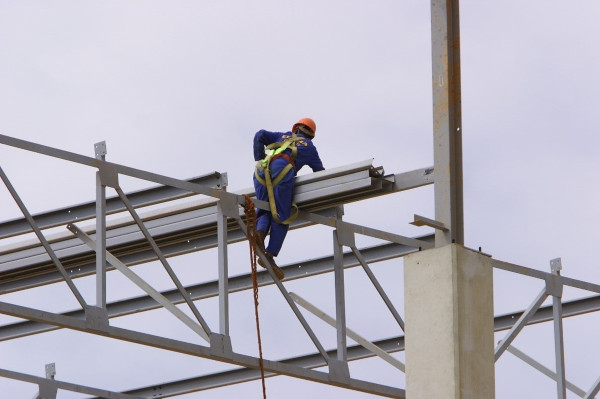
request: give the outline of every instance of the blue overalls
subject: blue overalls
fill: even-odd
[[[310,139],[300,132],[295,136],[302,139],[295,143],[297,150],[294,166],[273,189],[277,212],[281,221],[290,218],[292,207],[296,174],[303,166],[308,165],[315,172],[324,169],[316,148]],[[257,209],[257,230],[262,230],[266,234],[270,234],[269,243],[265,250],[273,255],[277,256],[282,246],[289,228],[289,224],[281,224],[276,222],[269,211]],[[291,132],[284,133],[261,130],[255,134],[253,147],[255,161],[259,161],[266,157],[265,147],[272,143],[284,141],[292,136]],[[290,149],[286,149],[282,154],[287,154],[287,157],[282,156],[272,160],[270,164],[271,176],[274,180],[289,163]],[[263,185],[253,176],[256,198],[263,201],[269,201],[267,188]],[[259,171],[259,176],[264,179],[264,171]]]

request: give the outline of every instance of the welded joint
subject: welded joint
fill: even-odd
[[[55,363],[50,363],[45,365],[45,372],[47,381],[40,381],[38,384],[38,393],[32,398],[37,399],[56,399],[58,389],[56,384],[54,381],[56,373],[56,368]]]
[[[107,331],[109,327],[109,322],[107,309],[95,306],[89,306],[85,308],[85,323],[87,328],[94,330]]]
[[[547,292],[551,295],[560,298],[562,297],[563,287],[564,285],[560,276],[560,272],[562,269],[562,265],[561,258],[555,258],[550,261],[551,274],[545,278],[546,282]]]
[[[545,280],[546,284],[546,290],[548,294],[558,298],[562,298],[563,289],[564,285],[562,279],[559,275],[551,274],[546,276]]]
[[[227,217],[234,218],[240,218],[240,209],[237,196],[234,194],[227,193],[223,193],[220,197],[218,204],[223,215]]]
[[[101,184],[104,186],[110,187],[115,189],[119,187],[118,177],[118,173],[115,166],[113,164],[105,162],[99,162],[97,166]]]
[[[328,375],[329,380],[346,384],[350,384],[350,374],[348,364],[347,362],[332,358],[330,358],[328,363],[329,367],[329,377]]]
[[[444,223],[431,219],[425,217],[420,215],[414,214],[414,218],[413,222],[408,223],[419,227],[423,226],[427,226],[443,231],[448,231],[448,229],[444,224]]]
[[[210,355],[220,357],[231,359],[233,355],[231,340],[230,336],[211,332],[210,335]]]
[[[58,390],[57,386],[55,382],[51,380],[38,383],[39,391],[34,397],[34,399],[56,399]]]
[[[353,231],[347,227],[341,219],[336,219],[335,226],[336,224],[337,238],[340,245],[352,248],[356,246],[355,239],[355,235]]]

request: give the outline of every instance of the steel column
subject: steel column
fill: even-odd
[[[218,286],[219,308],[219,315],[220,319],[219,324],[219,333],[228,336],[229,334],[229,304],[228,265],[228,256],[227,245],[228,241],[227,236],[227,216],[224,215],[223,210],[223,206],[220,200],[217,206],[217,230],[218,252]]]
[[[547,284],[548,290],[552,296],[553,302],[553,319],[555,347],[556,380],[557,384],[557,399],[566,399],[566,377],[564,355],[564,346],[562,316],[562,303],[563,283],[558,277],[562,268],[561,259],[557,258],[550,261],[551,271],[551,276],[546,280]]]
[[[106,187],[103,183],[100,171],[96,172],[96,306],[106,310],[106,258],[105,254],[106,250]],[[104,161],[106,153],[106,142],[95,143],[95,151],[96,159]]]
[[[463,211],[462,157],[461,84],[460,73],[459,0],[431,0],[432,76],[433,106],[434,159],[435,179],[435,219],[449,230],[436,230],[436,248],[452,243],[464,244]]]

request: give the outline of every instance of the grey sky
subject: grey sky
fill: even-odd
[[[109,161],[178,178],[189,178],[216,170],[228,173],[231,191],[250,187],[253,162],[250,139],[257,129],[288,130],[298,117],[311,116],[317,123],[316,145],[327,168],[372,158],[390,174],[433,165],[429,2],[423,1],[27,1],[1,0],[0,9],[0,133],[90,156],[95,142],[107,140]],[[600,283],[600,269],[594,256],[600,218],[597,172],[600,168],[600,132],[597,125],[600,106],[600,2],[593,0],[462,1],[461,6],[461,39],[465,222],[465,245],[482,249],[496,258],[548,272],[550,259],[562,257],[565,276]],[[44,363],[57,361],[58,379],[117,390],[208,373],[206,362],[65,331],[0,343],[1,368],[42,375]],[[31,211],[37,213],[94,199],[94,171],[0,146],[0,163]],[[346,207],[347,221],[412,236],[428,232],[408,224],[414,213],[433,217],[433,190],[426,188]],[[600,376],[599,349],[594,346],[600,327],[597,314],[565,322],[567,378],[586,389]],[[497,364],[497,398],[521,397],[544,398],[555,393],[554,384],[507,354]],[[315,351],[295,329],[278,336],[272,329],[290,319],[283,304],[261,314],[268,356],[299,355]],[[362,279],[350,272],[350,305],[349,326],[370,337],[385,338],[399,334],[390,320],[378,321],[370,301],[359,300]],[[495,273],[495,314],[525,309],[541,288],[534,282]],[[309,393],[361,398],[365,395],[281,377],[266,381],[269,397],[306,397]],[[551,329],[539,325],[526,332],[514,344],[553,369]],[[48,287],[37,290],[33,299],[24,294],[10,295],[11,300],[66,310],[77,307],[70,295]],[[191,338],[159,311],[156,317],[133,316],[115,322],[120,325],[141,326],[185,339]],[[307,284],[289,284],[325,308],[332,309],[331,279],[324,277]],[[390,371],[374,359],[351,367],[358,376],[403,384],[403,376]],[[331,243],[317,245],[309,256],[290,243],[306,236],[298,232],[291,235],[280,256],[282,264],[331,253]],[[247,354],[255,354],[250,296],[239,296],[238,316],[232,328],[249,330]],[[402,305],[401,267],[374,267],[396,302]],[[197,275],[196,263],[212,257],[207,254],[173,259],[174,267],[193,281],[211,278]],[[185,398],[231,397],[242,392],[260,395],[260,384],[252,384],[193,394]],[[0,392],[10,392],[11,398],[31,397],[37,387],[0,378]],[[4,188],[0,187],[0,221],[22,217]],[[232,248],[236,274],[247,271],[247,248]],[[113,295],[127,297],[139,294],[116,276]],[[151,264],[142,273],[159,285],[165,283]],[[123,179],[125,190],[148,187],[148,183]],[[262,303],[278,303],[277,293],[265,288]],[[566,299],[590,295],[566,290]],[[330,238],[330,230],[316,227],[316,233]],[[97,360],[91,369],[84,369],[90,356]],[[78,398],[82,395],[64,392],[60,398]],[[36,348],[25,360],[23,352]]]

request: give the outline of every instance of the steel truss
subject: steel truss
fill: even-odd
[[[0,369],[0,376],[39,385],[39,397],[54,399],[58,390],[71,390],[101,397],[120,398],[168,397],[260,378],[258,358],[232,352],[229,328],[229,293],[250,289],[250,275],[229,278],[227,245],[245,239],[245,221],[239,206],[244,204],[243,193],[228,193],[226,174],[216,173],[185,181],[107,162],[105,142],[96,144],[94,158],[1,135],[0,144],[45,155],[97,169],[95,201],[32,216],[0,166],[0,177],[25,217],[0,224],[0,240],[25,234],[35,234],[36,241],[15,244],[0,250],[0,295],[61,281],[65,282],[80,305],[79,309],[61,315],[0,301],[0,313],[17,317],[28,321],[0,326],[0,340],[8,340],[61,328],[65,328],[236,365],[238,369],[121,392],[112,392],[56,380],[51,372],[44,378]],[[296,200],[301,210],[295,229],[320,224],[332,228],[333,256],[302,263],[302,274],[294,264],[284,268],[288,280],[334,272],[336,316],[322,316],[337,329],[337,346],[331,350],[325,350],[297,305],[321,313],[297,295],[290,293],[270,268],[258,276],[259,285],[275,285],[314,344],[317,352],[305,356],[263,363],[267,376],[285,375],[388,397],[405,398],[405,389],[355,379],[350,376],[347,362],[378,354],[382,356],[404,349],[403,336],[373,343],[363,340],[347,328],[345,320],[344,269],[361,266],[400,328],[404,325],[402,317],[369,268],[370,263],[401,257],[411,252],[452,243],[464,244],[462,184],[462,140],[459,13],[458,0],[431,0],[434,166],[418,170],[380,177],[380,173],[371,173],[371,160],[297,179]],[[493,267],[542,280],[545,286],[525,311],[495,317],[495,331],[510,330],[495,349],[496,360],[507,350],[557,382],[557,398],[565,398],[567,388],[584,398],[594,398],[600,389],[600,378],[586,391],[566,381],[562,327],[562,318],[600,310],[600,296],[562,303],[562,292],[565,285],[600,294],[600,286],[560,276],[560,259],[551,261],[552,273],[547,273],[493,259]],[[343,204],[424,186],[435,182],[435,218],[416,215],[413,224],[433,227],[435,234],[412,238],[343,221]],[[202,344],[190,343],[111,326],[111,318],[160,307],[168,310],[197,335]],[[218,248],[218,280],[192,287],[184,286],[169,264],[168,257],[208,249]],[[510,344],[528,324],[553,321],[555,344],[555,371],[550,370]],[[106,302],[106,272],[116,268],[145,291],[146,296],[110,303]],[[167,292],[159,292],[137,276],[131,266],[158,259],[177,288]],[[141,215],[137,212],[145,206],[166,203],[192,195],[204,195],[211,199],[190,207],[178,205],[162,212]],[[213,331],[194,303],[212,297],[219,298],[219,324]],[[96,281],[96,303],[88,304],[72,279],[94,274]],[[118,183],[120,175],[138,178],[159,185],[151,189],[125,194]],[[378,238],[388,243],[370,248],[357,248],[355,234]],[[69,233],[47,238],[42,231],[59,226],[68,226]],[[106,215],[127,211],[129,219],[107,223]],[[94,219],[95,226],[86,229],[75,223]],[[347,335],[364,345],[347,347]],[[117,191],[117,197],[106,199],[107,186]],[[179,310],[178,304],[185,304],[192,316]],[[552,306],[542,307],[543,301],[552,296]],[[257,207],[268,210],[266,202],[255,201]],[[329,372],[313,370],[326,366]],[[395,362],[394,366],[401,370],[404,366]]]
[[[28,320],[0,327],[0,340],[4,341],[63,328],[74,330],[232,364],[241,368],[177,381],[167,382],[118,393],[0,369],[0,376],[37,384],[46,397],[56,397],[57,390],[73,390],[101,397],[146,397],[160,393],[160,397],[174,396],[260,378],[258,358],[233,352],[229,335],[228,298],[229,293],[252,289],[251,275],[228,277],[227,245],[245,239],[245,219],[240,207],[248,192],[228,193],[226,174],[214,173],[187,181],[178,180],[109,163],[102,157],[90,158],[0,135],[2,144],[98,168],[97,200],[35,216],[30,214],[1,167],[0,176],[25,217],[0,224],[0,239],[34,233],[38,240],[14,244],[0,251],[0,295],[65,280],[80,305],[80,309],[60,314],[43,311],[0,301],[0,313]],[[428,167],[406,173],[373,176],[371,160],[350,165],[298,178],[297,200],[301,210],[299,220],[292,228],[301,228],[321,223],[333,229],[334,256],[301,262],[302,270],[295,264],[284,266],[287,281],[333,272],[335,277],[336,316],[319,316],[335,327],[338,334],[338,347],[330,351],[323,347],[297,305],[315,314],[323,313],[296,294],[289,292],[271,269],[258,273],[259,286],[276,285],[317,349],[314,354],[277,361],[264,360],[266,377],[285,375],[389,397],[405,397],[404,389],[350,378],[348,361],[378,355],[403,372],[404,365],[388,353],[404,350],[403,336],[373,343],[346,328],[345,316],[343,269],[357,267],[362,268],[401,329],[405,327],[402,317],[371,270],[369,264],[400,257],[435,245],[434,234],[411,238],[343,221],[343,204],[424,186],[433,183],[433,168]],[[525,275],[543,281],[545,287],[525,311],[495,318],[495,331],[510,330],[495,350],[497,360],[506,350],[557,381],[559,396],[568,389],[582,397],[593,398],[600,389],[600,378],[587,392],[567,381],[565,376],[562,334],[562,318],[600,310],[600,296],[562,303],[562,288],[566,285],[600,294],[600,286],[560,276],[560,259],[554,259],[551,274],[494,259],[495,268]],[[111,326],[108,319],[163,307],[196,333],[204,344],[194,344]],[[185,287],[169,266],[168,257],[218,247],[219,280]],[[549,370],[510,344],[526,325],[549,321],[555,324],[556,372]],[[114,269],[118,270],[146,292],[144,296],[106,303],[105,272]],[[159,260],[174,282],[176,289],[160,292],[138,277],[129,266]],[[219,326],[213,331],[194,303],[212,297],[219,298]],[[141,178],[163,185],[125,195],[118,183],[119,173]],[[96,304],[87,304],[72,280],[87,275],[96,275]],[[194,194],[209,195],[210,199],[160,208],[141,216],[137,210],[150,205],[168,204]],[[359,249],[353,240],[356,233],[383,239],[389,243]],[[47,239],[41,230],[65,225],[70,231]],[[127,211],[130,217],[106,223],[106,215]],[[415,224],[436,227],[436,222],[415,214]],[[104,191],[107,186],[114,188],[118,196],[106,199]],[[97,222],[87,230],[77,225],[87,220]],[[187,316],[178,306],[186,303],[194,317]],[[551,308],[541,306],[550,295],[554,299]],[[346,335],[362,345],[347,346]],[[329,372],[313,370],[327,365]],[[267,204],[256,201],[257,206],[265,208]]]

